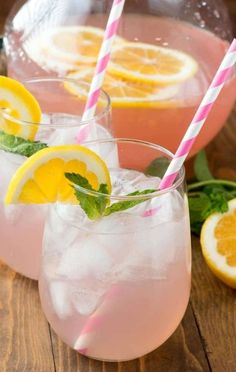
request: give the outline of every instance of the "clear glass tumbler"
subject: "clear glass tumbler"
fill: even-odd
[[[171,153],[160,146],[136,140],[116,139],[87,143],[86,146],[104,152],[110,152],[108,165],[112,182],[112,192],[108,209],[100,219],[90,220],[79,205],[70,205],[56,204],[51,206],[44,236],[41,269],[39,284],[42,306],[48,320],[55,331],[70,347],[85,355],[99,360],[118,361],[130,360],[141,356],[153,350],[163,343],[175,330],[184,315],[189,299],[191,275],[191,250],[188,205],[185,192],[184,169],[181,170],[177,179],[173,186],[163,191],[156,191],[164,170],[172,157]],[[91,196],[97,200],[108,195],[90,191],[79,187],[80,193]],[[145,196],[136,192],[145,190]]]
[[[34,78],[23,83],[28,90],[33,94],[39,103],[42,111],[42,115],[41,122],[39,126],[35,123],[21,121],[14,118],[10,115],[4,107],[0,107],[1,109],[2,119],[0,127],[0,134],[9,130],[6,124],[9,121],[18,125],[18,137],[24,137],[27,133],[31,132],[35,133],[35,140],[45,143],[49,146],[56,145],[67,145],[76,143],[76,137],[80,129],[88,125],[97,123],[91,126],[94,130],[90,131],[90,139],[95,138],[111,138],[110,101],[109,96],[103,91],[101,91],[95,116],[91,120],[84,122],[80,121],[85,105],[85,98],[88,92],[89,84],[80,81],[75,81],[63,78]],[[26,157],[5,151],[1,142],[0,153],[0,169],[1,173],[0,194],[0,234],[1,238],[0,251],[0,259],[18,272],[30,278],[34,279],[38,278],[44,223],[48,205],[19,204],[9,205],[4,205],[4,199],[9,183],[16,171],[25,161]],[[77,89],[78,94],[71,93],[67,88],[72,85]]]

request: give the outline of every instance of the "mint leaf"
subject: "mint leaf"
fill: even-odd
[[[133,207],[147,200],[147,198],[143,198],[140,200],[126,201],[122,201],[115,203],[108,207],[106,206],[109,202],[108,186],[105,184],[101,184],[98,190],[94,190],[86,178],[78,174],[72,173],[65,173],[65,177],[71,182],[73,183],[72,187],[74,188],[76,197],[80,203],[80,206],[91,220],[95,220],[103,216],[108,216],[113,213],[122,211]],[[145,189],[147,190],[133,192],[125,196],[146,195],[157,191],[153,189]],[[89,194],[89,191],[97,192],[103,194],[95,196],[91,194]],[[79,187],[86,189],[88,193],[86,193],[82,190],[79,189]]]
[[[104,195],[99,195],[101,196],[96,197],[96,201],[97,209],[102,217],[102,215],[103,215],[107,205],[109,201],[109,198],[105,197]],[[102,194],[106,194],[109,195],[108,190],[108,188],[106,184],[101,184],[99,188],[98,192]]]
[[[203,189],[204,193],[209,197],[211,204],[208,210],[206,210],[203,214],[203,215],[205,219],[211,214],[214,212],[217,212],[224,213],[228,211],[228,204],[229,196],[228,194],[222,186],[218,185],[219,186],[208,186]]]
[[[106,208],[104,215],[107,216],[113,213],[123,211],[133,207],[137,205],[146,201],[147,199],[148,198],[144,198],[140,200],[137,200],[121,201],[116,203],[115,203],[110,206]],[[125,196],[127,196],[127,197],[131,196],[140,195],[144,195],[156,192],[158,190],[149,189],[145,189],[147,190],[140,191],[136,191]]]
[[[2,131],[0,131],[0,150],[24,156],[29,157],[40,150],[44,148],[48,147],[47,144],[39,142],[40,141],[32,141],[24,139],[23,138],[8,134]]]
[[[109,200],[109,198],[104,195],[98,196],[93,195],[80,190],[76,185],[87,190],[95,192],[96,191],[100,193],[107,194],[108,196],[108,188],[106,184],[101,184],[98,190],[94,190],[86,178],[78,174],[72,173],[65,173],[66,178],[73,183],[72,187],[74,188],[76,197],[80,203],[80,206],[91,220],[95,220],[99,218],[103,215],[104,211]]]
[[[65,177],[74,184],[79,186],[83,188],[91,191],[95,191],[90,184],[87,179],[79,174],[73,173],[65,173]]]
[[[197,154],[194,164],[194,169],[195,175],[198,181],[204,181],[212,179],[214,179],[214,178],[210,170],[209,169],[208,160],[207,162],[206,152],[203,150]]]
[[[190,218],[191,225],[195,225],[196,223],[201,224],[204,220],[205,219],[204,214],[209,210],[211,206],[211,202],[208,196],[203,192],[195,192],[188,195],[189,206]]]
[[[162,178],[164,175],[169,164],[170,164],[170,160],[165,157],[161,157],[154,159],[147,168],[145,172],[146,175],[155,176]]]
[[[196,234],[200,234],[202,224],[206,218],[210,215],[215,212],[224,213],[228,211],[228,201],[232,199],[236,196],[236,182],[227,180],[213,179],[189,184],[188,187],[189,208],[191,225],[191,231]]]

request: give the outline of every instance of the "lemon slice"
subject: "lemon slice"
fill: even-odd
[[[229,207],[229,211],[223,214],[219,213],[212,214],[204,223],[201,233],[201,244],[204,257],[209,267],[217,277],[230,286],[236,289],[236,199],[233,199],[228,203]]]
[[[76,69],[81,64],[95,64],[97,60],[98,55],[104,36],[104,30],[100,28],[88,26],[61,26],[52,28],[40,34],[37,37],[30,40],[25,43],[24,48],[33,60],[53,70],[61,70],[70,71]],[[114,41],[115,45],[125,41],[123,38],[117,36]]]
[[[175,105],[175,104],[172,98],[175,97],[178,91],[178,87],[173,85],[173,86],[162,87],[151,84],[147,84],[134,82],[106,73],[103,88],[110,96],[113,107],[167,107]],[[65,88],[73,94],[86,98],[87,93],[84,89],[84,87],[79,85],[79,81],[85,81],[91,83],[94,72],[94,68],[86,68],[79,71],[68,74],[67,77],[76,80],[76,84],[69,80],[65,84]]]
[[[115,75],[132,81],[156,84],[165,85],[180,83],[194,75],[197,70],[197,64],[195,60],[185,53],[173,49],[155,46],[150,44],[140,43],[131,43],[129,42],[116,45],[113,49],[109,66],[109,72]]]
[[[39,204],[48,203],[52,203],[57,201],[77,203],[73,189],[64,174],[67,172],[79,174],[87,179],[93,188],[98,191],[100,184],[107,183],[108,191],[111,192],[111,184],[109,172],[103,160],[95,153],[89,149],[79,145],[69,145],[67,146],[55,146],[41,150],[26,160],[22,166],[17,171],[10,182],[5,199],[5,204],[30,203]]]
[[[0,122],[0,129],[7,133],[27,139],[32,140],[35,138],[41,118],[41,111],[38,103],[31,93],[20,83],[10,78],[4,76],[0,76],[0,115],[1,113]],[[19,120],[23,122],[25,123],[19,123]]]

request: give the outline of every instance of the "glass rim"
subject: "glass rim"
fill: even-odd
[[[180,185],[184,183],[185,179],[185,168],[183,164],[178,173],[177,178],[171,186],[162,190],[158,190],[155,192],[143,195],[122,195],[106,194],[96,191],[92,191],[72,183],[74,187],[85,194],[97,197],[104,197],[110,200],[117,201],[137,201],[145,199],[150,200],[158,196],[166,194],[172,191],[177,189]],[[137,139],[123,138],[113,138],[111,139],[105,139],[89,141],[83,143],[83,146],[94,145],[99,143],[103,143],[118,142],[138,144],[147,147],[160,151],[172,159],[174,158],[174,154],[170,151],[160,145],[156,144],[150,142]]]
[[[40,126],[51,129],[60,128],[68,128],[79,127],[90,124],[92,120],[93,121],[98,121],[104,117],[110,112],[111,108],[111,101],[110,97],[106,91],[101,88],[100,92],[104,97],[107,102],[105,108],[99,113],[95,115],[90,119],[85,120],[81,120],[75,124],[56,124],[46,123],[42,122],[38,123],[27,121],[15,118],[2,109],[0,111],[5,119],[9,120],[17,124],[24,126]],[[78,84],[77,80],[71,78],[63,77],[46,77],[41,76],[37,77],[34,77],[20,81],[20,83],[24,85],[28,83],[49,82],[69,82],[74,84]],[[90,88],[90,84],[84,81],[81,81],[82,84]],[[66,115],[71,116],[80,116],[75,114],[66,113]],[[86,98],[84,101],[86,102]],[[39,104],[40,107],[40,101]],[[81,116],[82,119],[82,113]]]

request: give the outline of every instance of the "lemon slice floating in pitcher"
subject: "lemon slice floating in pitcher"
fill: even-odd
[[[104,36],[104,30],[100,28],[89,26],[62,26],[58,27],[54,27],[40,34],[35,38],[25,43],[24,48],[33,60],[51,69],[59,71],[70,71],[78,68],[79,65],[84,64],[95,64],[97,60],[98,55]],[[122,37],[116,36],[114,43],[115,45],[125,41]]]
[[[135,43],[127,42],[115,46],[112,51],[111,60],[109,64],[109,71],[114,75],[134,81],[139,82],[155,84],[166,85],[179,83],[194,75],[197,69],[197,63],[193,58],[186,54],[177,50],[143,43]]]
[[[36,204],[51,203],[58,201],[76,203],[78,202],[74,195],[74,191],[69,182],[65,176],[65,172],[79,174],[87,179],[94,190],[98,190],[101,184],[106,184],[109,192],[111,191],[111,184],[109,172],[103,160],[95,153],[89,149],[79,145],[68,145],[66,146],[56,146],[44,149],[39,151],[26,160],[24,164],[19,168],[13,177],[9,185],[5,200],[5,204],[18,203],[32,203]]]
[[[164,87],[141,83],[134,82],[106,73],[103,85],[103,89],[108,93],[111,99],[113,107],[167,107],[172,106],[176,103],[171,99],[178,93],[178,87],[173,85]],[[75,79],[77,82],[68,81],[64,84],[65,88],[73,94],[86,98],[88,93],[84,90],[84,87],[79,84],[80,81],[84,81],[91,83],[94,72],[94,68],[86,68],[79,71],[73,72],[67,75],[67,78]]]
[[[201,233],[201,244],[204,257],[209,267],[215,275],[225,283],[233,288],[236,288],[236,199],[234,199],[229,202],[229,208],[228,212],[223,214],[217,213],[212,214],[204,223]]]
[[[4,76],[0,76],[0,129],[7,133],[27,139],[34,140],[35,136],[37,132],[41,117],[41,111],[38,103],[31,93],[20,83],[10,78]],[[22,123],[18,122],[21,121]]]

